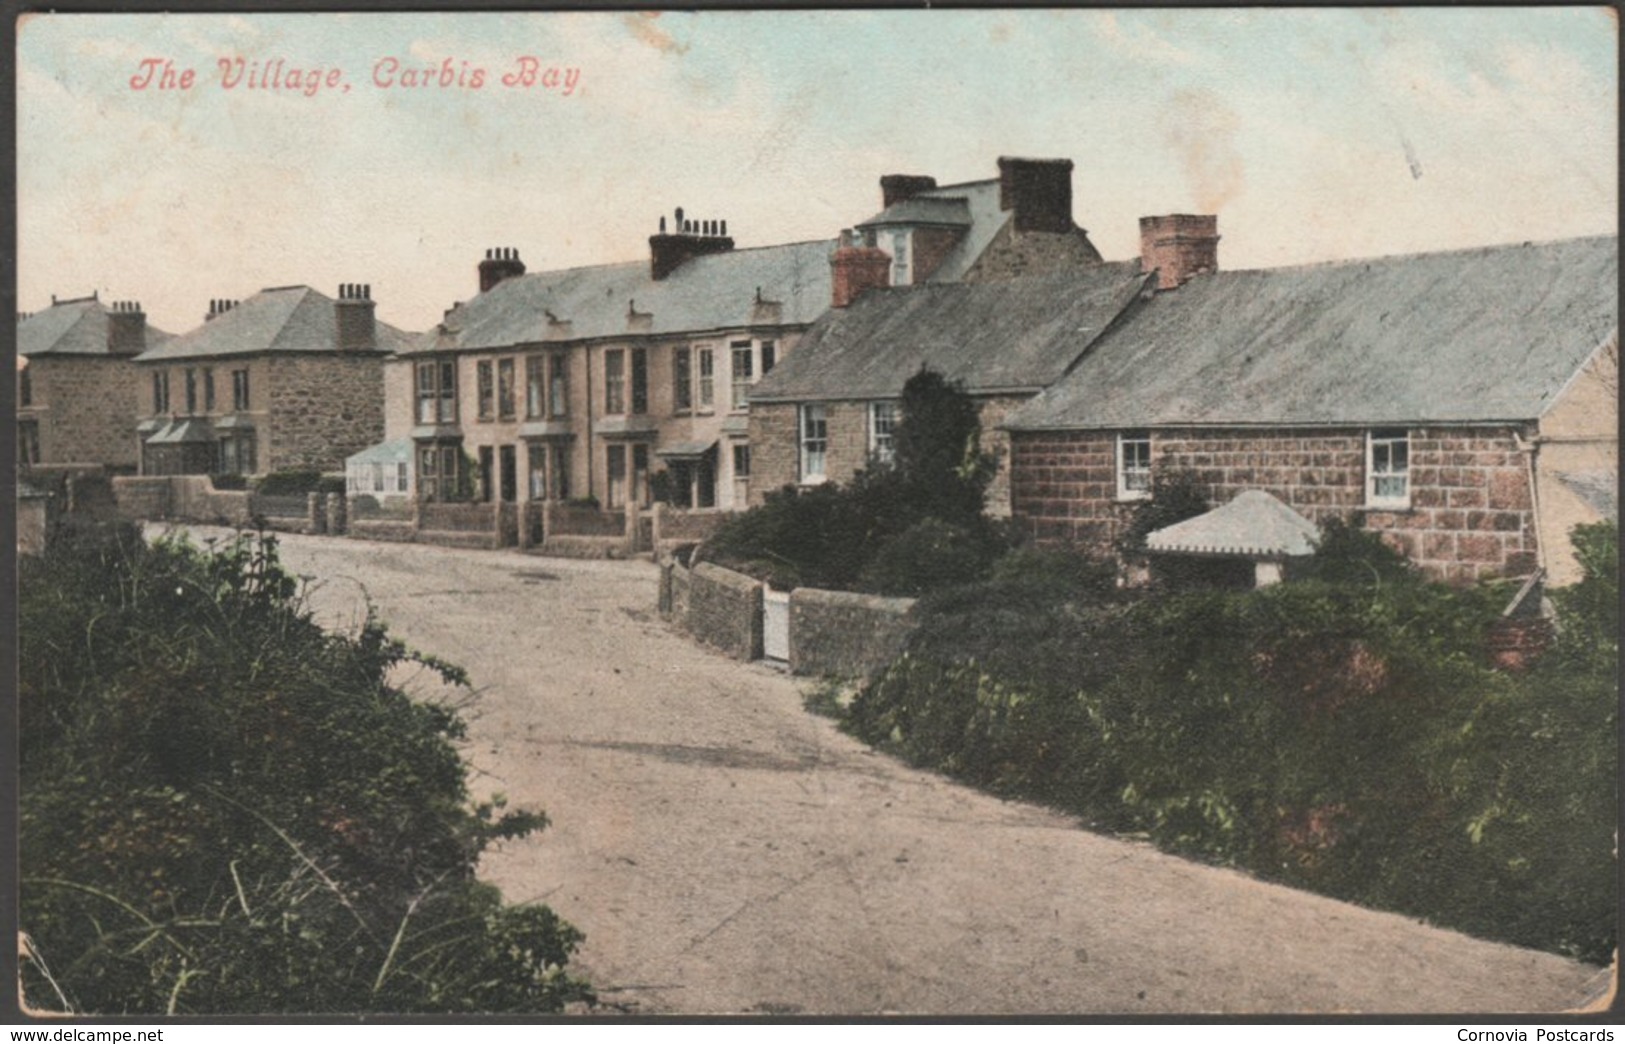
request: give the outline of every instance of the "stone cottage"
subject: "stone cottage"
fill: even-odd
[[[140,436],[142,473],[152,475],[197,474],[259,475],[293,468],[342,472],[346,457],[378,442],[384,434],[383,358],[409,345],[407,334],[376,319],[369,286],[345,283],[335,299],[303,285],[268,288],[243,301],[213,300],[203,325],[143,352],[137,359],[141,379]]]
[[[1043,544],[1105,549],[1160,469],[1189,471],[1220,505],[1249,490],[1265,491],[1317,525],[1332,516],[1356,517],[1433,577],[1455,582],[1544,571],[1556,583],[1576,577],[1567,529],[1617,512],[1617,237],[1600,237],[1258,271],[1219,272],[1214,219],[1190,215],[1143,222],[1143,268],[1156,274],[1158,289],[1091,344],[1067,376],[1009,415],[1012,514]]]
[[[19,467],[46,465],[98,465],[133,470],[138,461],[135,417],[140,376],[133,360],[141,353],[166,341],[171,335],[149,326],[139,303],[121,301],[106,305],[95,296],[53,301],[51,307],[19,318],[17,328],[17,450]]]

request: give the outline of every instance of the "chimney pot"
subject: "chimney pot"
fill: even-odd
[[[726,237],[727,233],[727,223],[725,219],[720,222],[720,234]]]
[[[487,250],[485,259],[478,266],[479,291],[484,293],[506,279],[524,275],[526,270],[516,248],[501,247]]]
[[[678,230],[681,231],[684,224],[684,209],[680,206],[675,209],[675,219]]]
[[[659,218],[658,231],[661,234],[665,234],[667,230],[666,219],[664,215]]]

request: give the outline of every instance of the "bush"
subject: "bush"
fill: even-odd
[[[1121,600],[1083,568],[1073,590],[1049,582],[1040,562],[1013,557],[986,582],[930,595],[915,610],[922,619],[903,656],[855,697],[844,726],[866,741],[999,792],[1046,801],[1109,829],[1144,833],[1170,850],[1241,867],[1290,884],[1499,939],[1603,962],[1616,937],[1613,835],[1617,805],[1617,537],[1598,531],[1577,533],[1588,578],[1557,597],[1565,622],[1558,650],[1521,677],[1490,670],[1483,641],[1506,596],[1494,585],[1460,592],[1397,569],[1360,534],[1338,533],[1325,553],[1323,577],[1250,592],[1192,591]]]
[[[371,619],[353,636],[327,634],[315,624],[277,558],[274,538],[239,538],[206,552],[172,539],[148,546],[133,527],[73,531],[22,566],[19,607],[21,925],[44,963],[25,962],[22,986],[33,1004],[102,1014],[554,1011],[592,994],[563,970],[582,936],[544,906],[508,906],[473,874],[482,850],[546,825],[540,812],[502,812],[500,801],[472,808],[455,742],[465,734],[455,705],[414,701],[387,680],[395,667],[413,661],[459,687],[466,681],[458,669],[405,649]]]
[[[248,489],[248,477],[240,474],[216,474],[211,477],[211,483],[216,491],[241,491]]]
[[[970,583],[985,576],[997,551],[987,533],[973,531],[929,517],[879,544],[857,578],[856,585],[861,591],[894,596],[917,596],[931,590]]]

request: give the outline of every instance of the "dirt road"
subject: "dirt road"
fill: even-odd
[[[545,807],[554,826],[489,856],[482,872],[513,900],[546,900],[588,935],[578,963],[608,1003],[641,1013],[1072,1013],[1538,1011],[1571,1007],[1599,988],[1600,972],[1550,955],[1493,944],[1162,855],[1149,846],[1090,834],[1055,812],[992,798],[875,754],[802,708],[803,681],[704,651],[668,631],[654,613],[657,573],[650,563],[580,561],[319,538],[284,537],[284,561],[316,579],[314,604],[335,625],[357,618],[363,586],[393,631],[411,645],[466,666],[481,692],[468,743],[479,792],[503,791],[517,804]]]

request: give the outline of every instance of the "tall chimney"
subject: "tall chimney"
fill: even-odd
[[[1000,173],[1000,210],[1014,211],[1014,226],[1016,232],[1069,232],[1073,230],[1071,176],[1074,165],[1070,159],[1032,159],[1000,156],[997,161]]]
[[[122,355],[138,354],[146,348],[145,330],[146,326],[146,317],[139,302],[119,301],[114,303],[107,313],[108,331],[108,350],[111,354]]]
[[[336,348],[340,351],[364,351],[376,348],[377,342],[374,306],[370,293],[370,284],[341,284],[335,304],[336,334]]]
[[[1218,271],[1217,246],[1219,239],[1216,215],[1171,214],[1140,218],[1141,258],[1141,271],[1148,273],[1154,270],[1158,273],[1158,290],[1168,290],[1177,287],[1195,276]]]
[[[502,247],[485,250],[485,257],[478,266],[480,292],[484,293],[504,280],[524,275],[526,271],[525,265],[520,259],[517,248]]]
[[[906,200],[924,191],[937,187],[936,179],[930,176],[899,174],[888,174],[880,177],[880,185],[882,193],[882,210],[888,208],[895,204]]]
[[[832,305],[836,308],[845,308],[868,290],[888,288],[892,260],[884,251],[866,244],[860,236],[848,229],[841,232],[838,245],[830,258],[832,273]]]
[[[734,249],[734,240],[726,234],[726,221],[685,219],[683,208],[678,207],[674,212],[675,231],[669,233],[664,230],[664,218],[661,219],[661,231],[649,238],[651,257],[651,278],[657,281],[663,280],[684,263],[694,257],[727,252]]]

